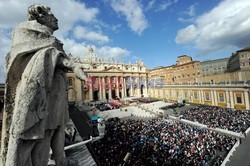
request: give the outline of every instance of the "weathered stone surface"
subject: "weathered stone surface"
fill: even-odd
[[[28,21],[22,23],[14,29],[12,37],[12,47],[10,52],[6,58],[6,70],[7,74],[5,96],[1,150],[1,162],[3,166],[26,165],[34,165],[38,166],[47,165],[49,149],[51,146],[53,153],[53,157],[59,166],[66,164],[65,160],[63,156],[64,136],[64,127],[69,118],[68,115],[67,90],[67,78],[65,74],[66,70],[72,70],[81,79],[85,81],[86,77],[83,71],[84,67],[76,63],[66,56],[63,50],[63,44],[56,38],[52,35],[54,31],[58,29],[57,19],[53,15],[48,7],[36,4],[29,7],[28,12]]]

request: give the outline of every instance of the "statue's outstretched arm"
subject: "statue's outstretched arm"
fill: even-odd
[[[89,69],[90,68],[85,65],[80,63],[74,62],[74,60],[69,58],[70,57],[62,56],[61,57],[60,61],[62,66],[68,70],[73,71],[75,73],[76,77],[80,79],[81,80],[85,80],[86,82],[87,78],[87,77],[84,71],[85,69]]]

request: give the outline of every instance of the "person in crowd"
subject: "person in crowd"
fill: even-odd
[[[250,126],[250,111],[248,110],[242,111],[229,108],[223,108],[215,106],[199,105],[193,108],[181,111],[180,110],[179,117],[180,115],[183,119],[187,119],[192,121],[196,121],[200,123],[208,125],[210,127],[214,128],[218,128],[230,130],[236,132],[245,132]]]
[[[237,140],[208,130],[201,129],[185,124],[165,119],[155,119],[146,121],[140,120],[131,120],[133,119],[122,120],[118,118],[112,118],[107,121],[105,137],[102,139],[93,143],[93,148],[96,155],[101,164],[105,166],[123,165],[125,156],[129,153],[131,155],[126,160],[126,165],[141,166],[145,166],[150,165],[154,166],[181,165],[196,165],[198,166],[217,165],[221,164],[225,156],[233,146]]]

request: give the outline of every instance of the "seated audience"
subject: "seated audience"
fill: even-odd
[[[190,120],[192,121],[196,121],[203,124],[208,125],[208,127],[227,129],[236,132],[245,132],[250,126],[250,111],[244,110],[246,111],[237,110],[228,108],[224,108],[213,106],[201,105],[199,105],[195,107],[187,110],[180,111],[180,113],[179,114],[181,118]]]
[[[195,165],[199,166],[214,165],[220,165],[227,154],[236,142],[235,139],[207,130],[201,129],[177,122],[163,119],[155,119],[147,121],[139,120],[120,120],[118,117],[107,120],[105,137],[102,139],[93,143],[93,148],[96,155],[101,164],[105,166],[116,166],[123,165],[126,160],[126,165],[141,166],[145,166],[150,165],[155,166],[180,165]]]

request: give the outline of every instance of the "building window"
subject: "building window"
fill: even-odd
[[[224,102],[224,93],[219,93],[219,100],[220,102]]]
[[[241,94],[236,94],[236,101],[238,104],[242,104],[242,98]]]
[[[73,86],[73,78],[69,78],[69,80],[68,78],[69,86]]]
[[[107,69],[107,66],[105,66],[105,69]]]
[[[93,66],[93,69],[97,69],[97,67],[95,66]]]

